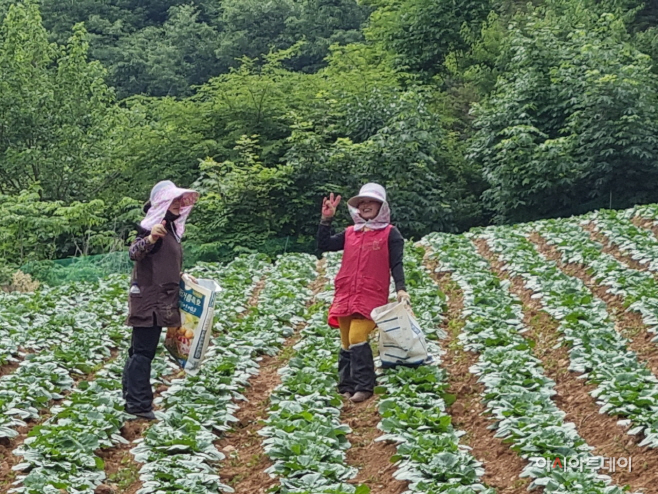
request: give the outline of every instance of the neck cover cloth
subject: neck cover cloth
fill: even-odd
[[[198,192],[188,189],[183,189],[179,188],[172,182],[167,180],[158,183],[152,188],[150,199],[151,206],[145,217],[139,225],[146,230],[152,230],[155,225],[161,224],[164,219],[171,204],[176,198],[180,198],[181,204],[179,217],[173,223],[179,243],[185,230],[185,222],[191,211],[199,196]]]
[[[350,214],[355,224],[354,226],[354,230],[359,231],[365,228],[376,230],[386,228],[390,223],[390,209],[387,202],[382,202],[378,215],[374,218],[367,221],[360,216],[358,208],[353,207],[348,205]]]

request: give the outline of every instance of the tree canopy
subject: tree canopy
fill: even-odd
[[[436,230],[459,232],[477,225],[522,221],[578,213],[601,207],[624,207],[658,200],[653,184],[658,177],[658,11],[653,3],[633,0],[373,0],[211,0],[109,1],[0,0],[0,203],[9,214],[0,227],[0,258],[15,269],[24,262],[98,253],[124,248],[152,185],[163,178],[201,190],[201,200],[191,216],[186,245],[193,259],[221,259],[247,249],[271,253],[290,249],[312,251],[322,197],[331,192],[352,196],[365,181],[378,181],[388,189],[395,224],[408,239]],[[339,229],[350,222],[344,210],[335,223]]]

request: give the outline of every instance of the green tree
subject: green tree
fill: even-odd
[[[98,194],[108,203],[113,198],[127,196],[146,199],[152,186],[160,180],[170,179],[180,186],[189,186],[199,177],[199,162],[206,157],[218,155],[218,145],[212,135],[212,123],[206,118],[200,105],[189,99],[134,97],[124,102],[125,110],[121,114],[124,122],[116,128],[117,136],[113,139],[122,145],[114,150],[124,166],[113,175],[111,182]]]
[[[310,234],[317,228],[317,216],[322,196],[334,191],[345,196],[353,195],[364,183],[374,181],[386,187],[391,200],[394,222],[405,235],[417,238],[431,231],[451,231],[456,229],[455,212],[466,197],[463,180],[451,159],[447,144],[450,138],[428,111],[424,96],[414,91],[399,93],[390,116],[382,127],[366,140],[356,143],[345,137],[334,139],[331,134],[324,134],[321,128],[314,128],[311,122],[300,122],[291,138],[292,145],[286,156],[287,163],[293,167],[295,181],[292,189],[295,194],[286,201],[300,211],[311,211],[307,216],[300,216],[294,228],[296,232]],[[349,218],[343,214],[342,221],[347,222]]]
[[[203,114],[208,128],[207,136],[218,143],[217,154],[211,157],[220,162],[237,158],[234,148],[237,141],[244,135],[258,135],[261,148],[260,157],[266,166],[273,166],[278,164],[286,149],[286,139],[290,134],[291,112],[304,112],[314,104],[316,94],[322,84],[321,80],[311,75],[293,72],[283,67],[283,63],[297,53],[298,46],[294,46],[289,49],[263,56],[262,61],[246,58],[242,59],[240,67],[213,79],[207,84],[200,88],[194,101],[198,102],[197,110]]]
[[[3,221],[0,227],[0,259],[10,259],[14,265],[19,266],[27,260],[51,259],[58,251],[57,240],[64,231],[66,222],[62,218],[55,216],[55,212],[63,205],[58,201],[42,201],[38,188],[34,187],[13,196],[0,195],[0,206],[3,210]]]
[[[118,44],[119,52],[112,64],[112,79],[120,89],[119,96],[124,97],[133,94],[145,94],[157,96],[183,96],[192,94],[192,86],[204,83],[211,77],[220,73],[221,65],[215,53],[219,45],[217,40],[218,34],[211,26],[199,20],[199,12],[192,4],[178,7],[172,7],[167,20],[163,25],[147,27],[132,35],[122,38]]]
[[[658,176],[658,122],[656,94],[657,82],[651,71],[651,60],[631,45],[623,22],[611,14],[598,15],[586,6],[556,2],[559,9],[537,8],[529,19],[521,19],[512,27],[506,49],[510,60],[491,97],[476,109],[476,125],[478,129],[471,146],[471,157],[482,166],[490,188],[483,196],[499,221],[525,221],[543,217],[570,214],[601,206],[627,207],[637,202],[658,200],[658,195],[650,185]]]
[[[388,50],[395,54],[397,67],[401,70],[418,73],[424,76],[432,76],[442,72],[442,65],[449,52],[456,50],[466,50],[468,45],[462,34],[462,27],[466,26],[473,31],[479,31],[479,27],[486,19],[492,8],[491,0],[367,0],[376,9],[371,16],[369,25],[365,31],[368,40],[381,43]]]
[[[76,26],[67,46],[62,47],[48,43],[36,3],[28,2],[12,5],[0,29],[0,71],[4,74],[0,84],[0,194],[18,193],[41,181],[43,198],[55,200],[68,200],[74,197],[83,198],[93,188],[97,180],[113,166],[111,144],[105,136],[110,133],[113,121],[112,94],[104,83],[105,72],[98,62],[87,62],[87,45],[83,26]]]
[[[201,164],[202,178],[194,185],[202,194],[194,213],[197,227],[192,227],[189,238],[195,255],[204,258],[216,259],[219,252],[231,258],[236,253],[246,249],[260,249],[267,240],[280,236],[295,215],[288,202],[291,168],[285,165],[267,167],[260,161],[259,154],[258,136],[242,136],[238,141],[236,147],[238,158],[234,161],[226,161],[219,163],[209,158]]]
[[[294,16],[286,20],[286,32],[294,42],[304,41],[299,54],[284,65],[292,70],[310,73],[315,72],[327,65],[326,58],[330,53],[331,46],[344,46],[363,41],[364,37],[361,28],[367,20],[371,9],[352,0],[302,0],[299,7]]]
[[[353,0],[277,0],[266,2],[255,0],[225,0],[223,4],[223,14],[221,20],[221,46],[218,52],[223,64],[228,67],[236,67],[242,57],[255,59],[272,51],[285,50],[302,41],[303,45],[284,65],[293,71],[315,72],[326,65],[324,60],[329,53],[331,44],[344,45],[362,40],[363,36],[360,30],[370,11],[367,7],[359,5]]]

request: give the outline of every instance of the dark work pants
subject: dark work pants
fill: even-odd
[[[125,400],[125,410],[130,413],[148,412],[152,410],[153,394],[150,382],[151,364],[156,352],[162,329],[161,327],[133,327],[131,345],[122,376],[123,396]]]

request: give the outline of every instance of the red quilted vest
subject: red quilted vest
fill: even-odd
[[[388,225],[385,229],[365,231],[355,231],[352,226],[345,231],[345,238],[344,251],[341,267],[335,279],[335,293],[333,302],[329,312],[329,326],[338,327],[338,318],[358,314],[370,319],[370,314],[373,309],[388,303],[390,279],[390,273],[388,239],[392,226]]]

